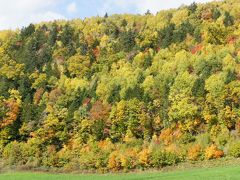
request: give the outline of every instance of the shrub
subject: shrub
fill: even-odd
[[[234,157],[237,158],[239,158],[240,156],[240,142],[238,142],[233,144],[232,144],[229,149],[229,154]]]
[[[201,156],[202,150],[201,146],[199,144],[195,144],[197,145],[194,145],[188,149],[188,153],[187,156],[189,160],[193,160],[194,161],[198,160]]]
[[[209,159],[213,159],[220,158],[224,155],[224,152],[222,150],[218,149],[216,145],[212,144],[212,145],[206,148],[205,153],[205,158],[209,160]]]
[[[81,151],[80,159],[79,160],[81,169],[87,170],[90,169],[96,169],[97,160],[98,156],[93,150],[89,150],[91,151],[87,151],[83,153],[83,151]]]
[[[202,147],[207,147],[209,145],[210,141],[210,137],[209,133],[205,133],[198,135],[196,138],[196,143],[198,144]]]
[[[151,153],[149,149],[144,149],[138,153],[138,159],[140,166],[145,167],[149,166],[150,160],[150,153]]]
[[[160,168],[166,166],[173,165],[179,163],[181,160],[178,156],[177,154],[169,152],[158,150],[156,150],[151,153],[151,165],[154,167]]]
[[[23,164],[29,168],[34,167],[39,167],[40,163],[41,163],[41,159],[42,155],[41,148],[40,149],[41,140],[33,138],[29,139],[28,140],[26,143],[21,143],[22,145],[22,157],[25,162],[24,163],[26,164]]]
[[[196,140],[194,136],[193,136],[189,133],[187,133],[183,135],[180,140],[180,143],[185,144],[187,144],[195,141]]]
[[[3,158],[7,164],[12,165],[21,165],[25,163],[26,161],[23,157],[23,148],[22,143],[16,142],[18,141],[14,141],[6,145],[3,151]]]
[[[216,144],[217,145],[221,147],[225,146],[229,141],[230,139],[229,129],[225,126],[223,124],[221,127],[220,125],[219,132],[217,134],[214,138],[212,138]]]
[[[62,167],[63,167],[69,163],[72,157],[71,158],[72,153],[70,149],[66,146],[65,146],[57,153],[59,158],[59,166]]]
[[[56,150],[56,147],[53,145],[51,145],[47,147],[47,149],[43,154],[42,161],[42,165],[46,167],[60,167],[59,164],[59,158],[58,154]]]
[[[78,156],[79,156],[79,158],[80,168],[86,170],[96,170],[96,169],[102,172],[104,172],[108,166],[109,162],[109,159],[111,155],[114,151],[114,145],[108,140],[103,140],[105,141],[95,142],[88,142],[88,144],[85,144],[78,150],[75,152],[80,152]],[[75,155],[76,156],[75,154],[73,157],[73,159]]]
[[[96,156],[96,161],[95,166],[98,170],[103,171],[105,170],[108,164],[108,160],[110,152],[100,151],[96,154],[97,158]]]
[[[240,119],[237,119],[236,121],[235,128],[238,135],[239,137],[240,135]]]
[[[97,152],[97,148],[95,144],[86,144],[88,145],[84,145],[80,151],[80,153],[79,160],[81,169],[96,169],[97,159],[98,157],[99,159]]]
[[[121,162],[119,157],[119,153],[118,151],[114,151],[110,154],[108,162],[108,167],[110,170],[117,171],[121,169]]]
[[[134,169],[137,165],[137,157],[138,153],[136,149],[133,148],[125,150],[124,154],[123,152],[122,155],[120,157],[121,167],[126,170],[127,169]]]
[[[169,127],[168,129],[162,130],[159,138],[161,142],[162,140],[164,144],[167,145],[171,144],[173,140],[173,133],[171,129]]]
[[[5,144],[3,140],[0,140],[0,158],[2,158],[4,149],[4,144]]]
[[[178,157],[179,161],[183,161],[186,157],[187,151],[184,147],[179,145],[179,144],[174,143],[170,145],[164,148],[164,149],[166,152],[174,154]]]
[[[62,167],[65,172],[78,171],[80,168],[80,162],[79,158],[80,154],[79,152],[81,151],[82,145],[79,140],[80,139],[72,139],[67,143],[69,144],[64,145],[62,149],[59,151],[58,152],[59,162],[59,166]]]
[[[3,149],[2,157],[7,164],[12,165],[22,165],[30,167],[38,167],[40,164],[42,155],[40,151],[41,151],[40,147],[38,146],[41,144],[41,140],[33,138],[32,138],[25,142],[20,142],[14,141],[6,145]]]
[[[108,159],[110,154],[114,149],[114,145],[110,142],[112,141],[106,140],[99,142],[98,145],[98,149],[96,153],[96,154],[98,157],[96,163],[96,167],[98,168],[102,168],[100,169],[104,168],[104,169],[106,168],[108,164]]]

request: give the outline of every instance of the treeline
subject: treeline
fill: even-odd
[[[193,4],[175,9],[160,12],[154,15],[149,12],[144,15],[116,15],[54,22],[43,24],[30,25],[19,30],[0,32],[0,157],[5,166],[24,166],[32,168],[42,167],[51,168],[60,168],[68,170],[90,170],[111,171],[126,170],[138,168],[162,167],[185,161],[193,161],[218,158],[226,156],[240,157],[240,20],[239,10],[240,5],[238,0],[219,1],[206,4]]]

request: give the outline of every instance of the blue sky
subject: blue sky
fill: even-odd
[[[109,14],[122,13],[137,13],[142,14],[149,9],[153,13],[163,9],[174,8],[178,7],[183,4],[191,4],[194,0],[134,0],[0,0],[0,29],[9,29],[20,28],[29,24],[30,23],[37,23],[43,21],[51,21],[57,19],[63,19],[82,18],[94,16],[98,15],[103,16],[107,11]],[[205,3],[212,0],[195,0],[195,2]]]

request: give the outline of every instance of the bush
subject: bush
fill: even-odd
[[[202,147],[207,147],[209,145],[210,141],[210,137],[209,133],[205,133],[201,134],[200,133],[197,137],[196,135],[196,143],[200,145]]]
[[[108,138],[107,140],[101,141],[98,143],[98,148],[99,150],[97,152],[97,157],[98,155],[96,166],[98,168],[103,169],[107,168],[108,163],[108,159],[110,154],[114,149],[114,146]]]
[[[95,142],[90,142],[87,144],[81,145],[83,146],[79,148],[72,151],[77,152],[77,154],[75,154],[71,155],[70,162],[76,164],[76,163],[78,160],[81,171],[82,170],[98,170],[101,172],[105,172],[107,169],[109,161],[110,156],[111,158],[111,153],[113,153],[114,152],[113,145],[109,140],[103,140],[105,141]],[[78,159],[76,162],[75,158],[77,156],[78,158],[76,159]]]
[[[222,150],[218,149],[216,145],[212,144],[212,145],[206,148],[205,153],[205,158],[209,160],[209,159],[213,159],[220,158],[224,155],[224,152]]]
[[[16,142],[18,141],[14,141],[6,145],[3,151],[3,158],[7,164],[12,165],[21,165],[25,163],[26,161],[23,157],[23,153],[22,149],[23,149],[22,143]]]
[[[144,167],[148,167],[150,162],[150,150],[148,149],[144,149],[138,153],[138,158],[140,166]]]
[[[48,146],[46,151],[43,154],[42,161],[42,165],[46,167],[60,167],[59,162],[59,157],[57,153],[56,147],[53,145],[49,145],[51,146]]]
[[[128,170],[136,168],[138,164],[138,150],[135,148],[128,148],[124,149],[123,149],[120,151],[116,150],[114,151],[109,155],[108,162],[107,166],[109,170],[116,171],[118,171],[122,169],[124,170]]]
[[[41,142],[41,141],[37,139],[32,138],[25,142],[20,142],[14,141],[6,145],[3,149],[2,157],[6,164],[13,165],[18,165],[22,166],[22,165],[30,167],[38,167],[40,164],[42,155],[40,151],[39,145]]]
[[[180,140],[180,143],[185,144],[187,144],[195,141],[196,140],[194,136],[193,136],[189,133],[187,133],[183,135]]]
[[[41,162],[42,152],[41,148],[42,140],[35,138],[30,138],[32,139],[28,139],[28,140],[25,144],[24,142],[23,151],[23,155],[27,160],[26,166],[27,165],[29,167],[37,167],[39,166]]]
[[[152,152],[151,157],[151,165],[154,167],[160,168],[166,166],[173,165],[179,163],[181,160],[178,156],[177,154],[169,152],[158,150],[156,150]]]
[[[137,157],[138,153],[136,148],[129,148],[131,149],[126,149],[121,155],[120,157],[121,167],[126,170],[131,169],[132,169],[136,168],[137,164]]]
[[[232,144],[229,149],[229,154],[234,157],[237,158],[239,158],[240,156],[240,142],[238,142],[233,144]]]
[[[71,150],[68,146],[64,146],[59,152],[56,153],[59,155],[57,155],[59,158],[59,165],[60,167],[64,167],[64,169],[68,170],[68,165],[66,168],[65,166],[70,163],[70,161],[72,158],[72,154],[73,154]],[[76,169],[74,166],[73,169]]]
[[[197,145],[194,145],[188,149],[188,153],[187,156],[189,160],[193,160],[194,161],[198,160],[201,156],[202,152],[202,149],[200,145],[199,144],[195,144]]]
[[[108,162],[108,168],[113,171],[117,171],[121,169],[121,163],[119,155],[119,152],[118,151],[114,151],[110,154]]]
[[[90,169],[99,169],[107,165],[107,161],[104,160],[107,159],[108,156],[103,152],[105,151],[100,151],[100,150],[97,146],[97,144],[88,144],[90,145],[86,145],[81,149],[80,154],[79,160],[81,169],[87,170]]]
[[[169,127],[168,129],[162,130],[160,136],[159,137],[160,141],[164,143],[164,145],[168,145],[172,143],[173,139],[173,132]]]

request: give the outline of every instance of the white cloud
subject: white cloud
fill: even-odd
[[[54,7],[56,6],[59,1],[60,0],[0,0],[0,29],[9,29],[20,28],[29,24],[30,23],[37,23],[43,21],[50,21],[56,19],[64,19],[66,18],[62,15],[54,11]]]
[[[137,7],[140,12],[140,13],[144,13],[148,10],[149,10],[153,13],[155,13],[159,11],[160,10],[172,8],[176,8],[184,4],[187,5],[189,5],[194,2],[199,3],[203,3],[211,1],[212,0],[171,0],[167,1],[167,3],[162,0],[139,0],[136,4]]]
[[[191,4],[194,0],[137,0],[0,0],[0,29],[6,29],[10,28],[12,29],[17,28],[21,28],[22,26],[26,26],[31,23],[37,23],[43,21],[49,21],[57,19],[68,19],[61,13],[59,13],[60,10],[64,11],[65,9],[66,16],[74,17],[79,16],[77,6],[82,3],[85,5],[87,4],[93,8],[97,8],[95,10],[91,9],[87,15],[94,15],[94,11],[100,15],[104,15],[107,11],[109,14],[118,13],[145,13],[149,9],[153,14],[160,10],[165,9],[171,8],[175,8],[183,4]],[[195,0],[195,2],[206,2],[212,0]],[[88,10],[86,9],[82,9],[82,13]],[[86,6],[79,6],[80,9]],[[96,3],[100,1],[100,5]]]
[[[29,18],[30,21],[29,22],[33,23],[37,23],[42,21],[47,22],[45,21],[50,21],[58,19],[67,19],[62,15],[51,11],[47,11],[47,12],[35,14],[31,15]]]
[[[122,10],[123,11],[128,12],[132,10],[133,9],[135,9],[135,12],[140,13],[144,13],[148,10],[149,10],[153,13],[155,13],[161,10],[166,9],[172,8],[176,8],[182,5],[183,4],[188,5],[194,2],[194,1],[197,3],[203,3],[208,2],[213,0],[168,0],[166,3],[166,0],[117,0],[105,0],[103,5],[101,9],[100,8],[100,13],[102,14],[106,12],[113,13],[112,10],[117,8]]]
[[[69,13],[73,13],[77,12],[77,6],[75,2],[70,3],[67,7],[67,12]]]

